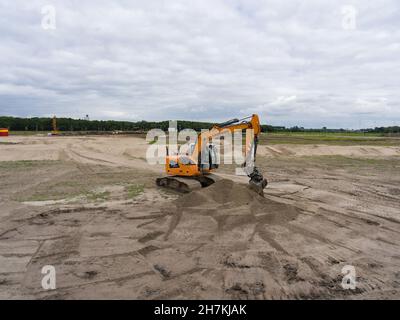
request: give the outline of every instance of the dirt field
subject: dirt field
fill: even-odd
[[[400,140],[391,140],[390,145],[368,145],[286,144],[260,145],[257,163],[270,182],[263,198],[252,193],[246,186],[246,178],[233,175],[233,167],[225,166],[218,171],[223,179],[212,186],[187,195],[182,195],[156,188],[154,181],[163,171],[162,166],[150,166],[145,162],[146,140],[135,137],[112,136],[92,137],[65,137],[11,136],[0,141],[0,298],[57,299],[102,298],[151,299],[368,299],[400,299]],[[356,290],[344,290],[341,285],[342,268],[347,265],[355,266],[357,279]],[[56,267],[56,290],[44,290],[41,285],[42,277],[41,270],[46,264]]]

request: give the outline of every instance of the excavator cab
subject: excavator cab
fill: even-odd
[[[211,143],[208,143],[203,149],[201,153],[201,157],[200,170],[205,171],[211,171],[218,168],[219,164],[219,155],[218,150],[215,144]]]
[[[196,161],[191,155],[194,153],[196,143],[189,144],[188,152],[181,152],[175,155],[168,155],[168,150],[167,148],[166,166],[166,170],[169,175],[188,176],[197,176],[211,171],[218,168],[219,162],[219,157],[217,148],[214,143],[209,143],[203,146],[202,152],[200,154],[200,162]]]

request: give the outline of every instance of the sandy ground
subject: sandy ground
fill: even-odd
[[[61,299],[97,298],[158,299],[335,299],[339,298],[360,299],[400,299],[400,152],[398,147],[300,145],[260,146],[257,162],[270,182],[263,199],[247,189],[245,177],[232,176],[233,168],[221,167],[220,176],[224,178],[212,186],[187,195],[182,195],[155,188],[154,179],[162,173],[162,166],[149,166],[144,159],[148,144],[142,138],[114,136],[110,137],[9,137],[0,144],[0,298]],[[344,290],[341,285],[342,267],[354,265],[357,278],[356,290]],[[56,268],[56,290],[44,290],[41,285],[42,277],[41,270],[47,264]]]
[[[333,156],[331,155],[340,156],[363,158],[377,157],[400,156],[400,147],[365,146],[343,146],[321,145],[292,145],[259,146],[258,154],[262,156],[272,157],[277,156]]]

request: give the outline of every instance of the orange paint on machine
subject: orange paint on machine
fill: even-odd
[[[0,128],[0,136],[9,136],[9,130],[6,128]]]

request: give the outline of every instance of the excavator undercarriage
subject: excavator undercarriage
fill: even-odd
[[[207,187],[211,185],[222,178],[214,174],[206,174],[208,175],[189,177],[172,176],[168,176],[157,178],[156,183],[159,187],[164,187],[175,190],[182,193],[188,193],[192,191]]]

